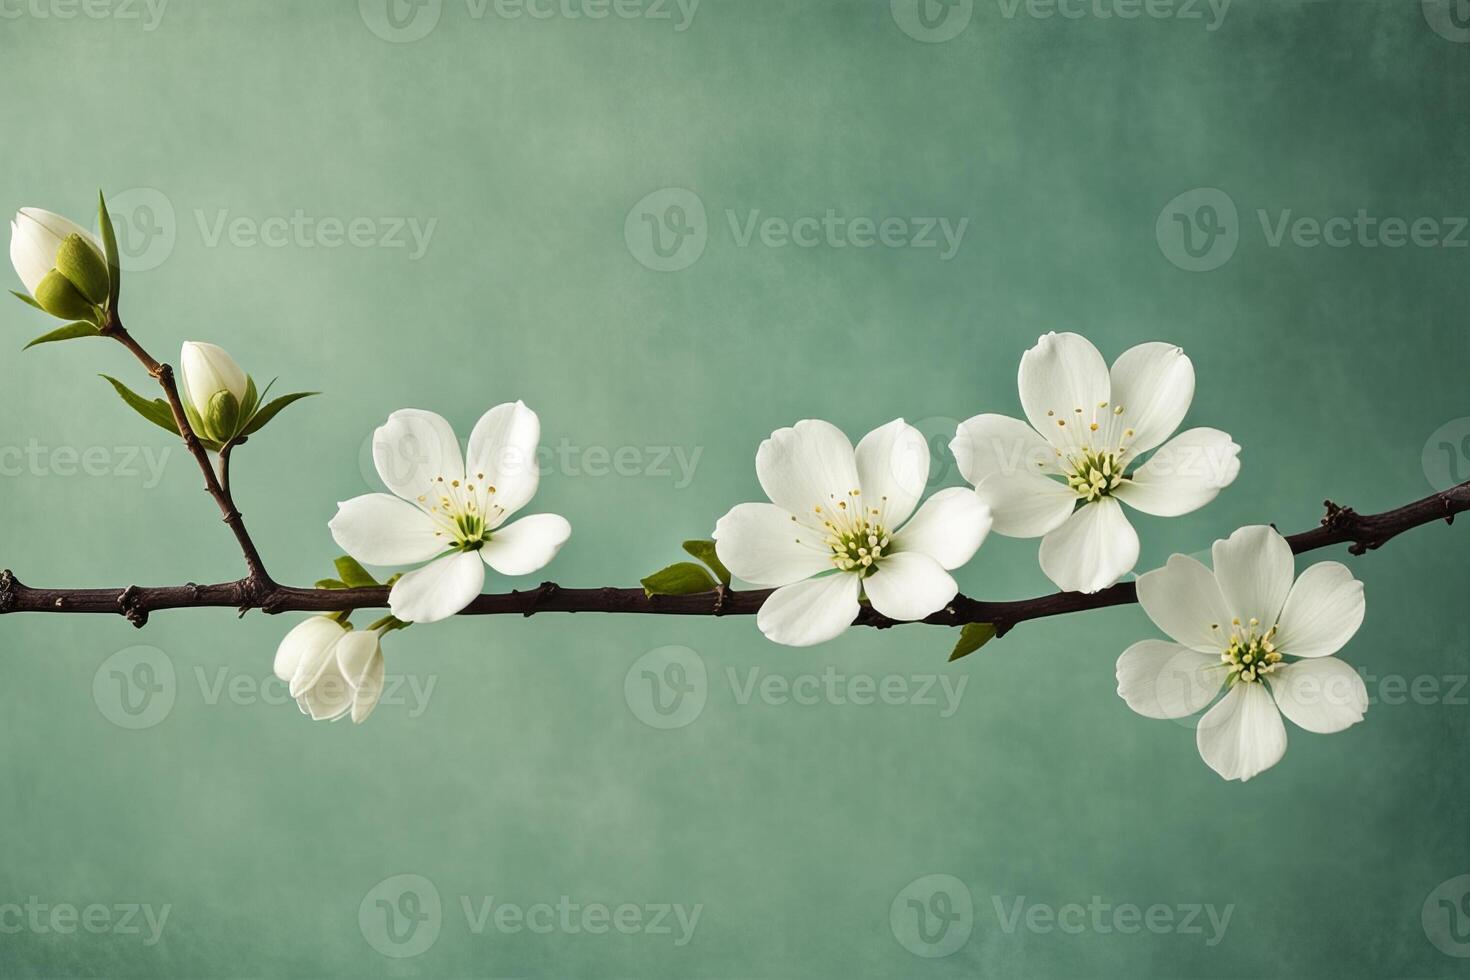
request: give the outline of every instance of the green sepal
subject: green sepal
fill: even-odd
[[[87,321],[77,321],[63,326],[36,338],[26,345],[25,350],[43,344],[85,337],[94,337],[99,335],[100,331],[94,323]]]
[[[713,591],[718,587],[718,583],[703,566],[690,562],[681,562],[669,566],[641,580],[646,595],[650,597],[657,595],[691,595]]]
[[[105,251],[105,257],[109,274],[110,286],[108,300],[108,308],[115,311],[119,297],[121,276],[119,254],[115,231],[105,200],[105,197],[99,189],[99,227]]]
[[[34,298],[40,308],[51,315],[72,321],[96,319],[97,311],[95,307],[70,280],[57,269],[52,269],[36,287]]]
[[[260,430],[285,408],[299,400],[319,394],[319,392],[300,392],[279,397],[265,404],[256,411],[251,419],[244,427],[241,434],[247,436],[251,435]]]
[[[33,308],[44,312],[44,310],[34,298],[27,294],[14,290],[10,290],[11,294]]]
[[[98,253],[94,245],[79,234],[73,233],[63,240],[58,249],[55,261],[55,271],[60,273],[94,306],[101,306],[108,301],[110,294],[110,283],[106,259]]]
[[[240,419],[248,421],[254,413],[260,402],[260,396],[253,378],[247,374],[247,386],[244,398],[241,402],[239,414]]]
[[[414,624],[401,620],[394,616],[388,615],[370,624],[367,628],[369,630],[375,630],[382,629],[386,632],[391,632],[406,629]]]
[[[363,588],[376,587],[380,584],[363,566],[350,556],[345,555],[335,559],[334,564],[340,580],[350,588]]]
[[[235,395],[227,390],[221,390],[210,397],[204,414],[205,436],[217,442],[224,443],[233,438],[237,433],[240,420],[240,401]]]
[[[996,636],[996,630],[994,625],[989,623],[969,623],[962,627],[960,639],[949,657],[949,662],[954,662],[978,650],[986,644]]]
[[[345,583],[336,579],[322,579],[315,583],[314,588],[324,590],[344,590],[350,587]]]
[[[100,375],[112,385],[124,402],[149,421],[177,436],[181,434],[178,430],[171,410],[167,402],[161,399],[149,400],[134,392],[121,382],[107,375]]]
[[[705,563],[715,574],[721,583],[727,586],[731,584],[732,576],[729,570],[718,558],[715,542],[711,540],[689,540],[682,543],[682,547],[687,553]]]

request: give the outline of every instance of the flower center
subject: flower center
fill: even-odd
[[[1065,468],[1068,484],[1077,494],[1088,502],[1093,502],[1112,493],[1124,482],[1123,465],[1118,454],[1106,451],[1100,452],[1085,448],[1068,460]]]
[[[860,489],[852,489],[845,499],[833,499],[826,504],[815,504],[814,511],[821,523],[820,531],[824,534],[822,546],[833,566],[840,571],[854,572],[865,577],[876,571],[879,563],[893,542],[884,522],[887,500],[886,496],[880,498],[878,507],[865,507]],[[818,530],[813,525],[805,524],[809,529]],[[793,515],[792,520],[799,523],[797,517]],[[799,536],[796,542],[805,543]]]
[[[1067,411],[1048,410],[1046,415],[1055,421],[1060,441],[1053,441],[1059,467],[1069,487],[1088,504],[1112,494],[1126,480],[1125,473],[1131,452],[1128,444],[1136,432],[1128,424],[1125,407],[1104,401],[1089,410],[1079,406]]]
[[[437,538],[446,539],[453,551],[479,551],[492,537],[492,524],[504,515],[504,509],[495,503],[496,487],[486,484],[484,474],[476,474],[476,483],[436,476],[431,492],[417,497],[418,504],[438,523]]]
[[[1220,655],[1222,663],[1228,665],[1229,681],[1255,682],[1274,671],[1281,663],[1283,656],[1275,647],[1273,641],[1278,627],[1273,626],[1261,634],[1259,620],[1251,618],[1247,626],[1243,628],[1239,619],[1233,619],[1228,648]]]

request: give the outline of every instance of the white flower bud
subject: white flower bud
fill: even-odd
[[[228,353],[216,345],[198,342],[186,342],[182,347],[180,361],[183,373],[183,392],[185,400],[203,425],[200,435],[221,442],[232,437],[249,389],[249,378]]]

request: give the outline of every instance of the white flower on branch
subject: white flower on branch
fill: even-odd
[[[389,596],[392,615],[406,622],[428,623],[446,619],[462,611],[483,590],[486,564],[505,576],[529,575],[549,563],[572,533],[565,517],[541,513],[505,523],[532,499],[540,482],[536,456],[540,430],[538,415],[520,402],[501,404],[487,412],[473,429],[465,457],[450,423],[435,413],[412,409],[397,411],[375,433],[373,444],[375,467],[391,494],[369,494],[343,502],[329,526],[336,542],[355,559],[368,565],[393,566],[430,562],[398,579]]]
[[[759,610],[756,624],[771,641],[806,647],[836,637],[858,617],[864,594],[878,612],[895,620],[920,620],[941,609],[958,593],[949,571],[971,560],[992,524],[989,511],[968,487],[940,490],[915,512],[929,474],[929,445],[917,429],[898,419],[866,435],[855,449],[842,431],[824,420],[806,420],[777,431],[760,446],[756,460],[758,478],[771,503],[738,504],[719,520],[714,532],[718,557],[739,579],[776,589]]]
[[[290,631],[278,647],[274,663],[275,675],[289,685],[289,691],[303,712],[315,720],[337,720],[350,714],[354,723],[362,723],[375,708],[384,688],[385,665],[381,645],[384,628],[354,631],[342,625],[336,617],[314,616],[304,621]]]
[[[1112,585],[1133,568],[1139,553],[1139,539],[1119,502],[1156,516],[1179,516],[1204,506],[1239,475],[1238,447],[1227,433],[1211,428],[1193,428],[1170,439],[1191,405],[1195,381],[1192,363],[1177,346],[1150,342],[1128,350],[1108,369],[1096,347],[1078,334],[1050,332],[1023,356],[1019,372],[1020,400],[1029,423],[997,414],[980,414],[961,424],[951,447],[961,472],[993,511],[996,531],[1009,537],[1043,537],[1038,557],[1043,571],[1061,590],[1091,593]],[[1157,447],[1157,451],[1139,467],[1139,458]]]
[[[1341,562],[1324,562],[1310,566],[1293,584],[1294,566],[1290,544],[1270,526],[1247,526],[1213,545],[1213,573],[1195,559],[1176,553],[1165,566],[1138,578],[1138,598],[1147,615],[1175,641],[1144,640],[1128,648],[1117,661],[1118,692],[1135,712],[1151,718],[1184,718],[1206,707],[1223,688],[1227,693],[1200,719],[1195,735],[1203,760],[1224,779],[1248,780],[1281,760],[1288,742],[1281,714],[1309,732],[1336,733],[1361,720],[1367,707],[1366,685],[1356,671],[1334,656],[1360,628],[1366,610],[1362,585]]]

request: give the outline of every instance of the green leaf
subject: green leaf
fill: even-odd
[[[25,303],[35,309],[44,311],[38,302],[34,298],[27,294],[12,290],[11,294]]]
[[[715,574],[723,585],[730,585],[732,576],[730,572],[718,557],[715,542],[708,540],[691,540],[683,542],[682,547],[687,553],[705,563]]]
[[[112,385],[124,402],[146,419],[176,435],[181,435],[176,425],[170,408],[167,402],[161,399],[149,400],[134,392],[121,382],[107,375],[100,375]]]
[[[105,251],[105,256],[110,276],[110,291],[108,308],[114,311],[117,309],[121,278],[118,247],[114,227],[105,201],[105,197],[99,189],[99,227]]]
[[[273,419],[280,411],[299,400],[319,394],[319,392],[300,392],[279,397],[261,407],[241,431],[241,435],[248,436],[253,434],[261,429]]]
[[[95,324],[87,321],[76,321],[63,326],[32,340],[24,349],[28,350],[33,347],[43,344],[85,337],[97,336],[99,331]]]
[[[336,579],[323,579],[316,582],[314,587],[317,589],[330,590],[343,590],[349,588],[347,584]]]
[[[665,568],[641,580],[646,596],[663,595],[689,595],[709,592],[716,589],[718,584],[706,569],[700,565],[690,562],[680,562]]]
[[[375,587],[379,585],[376,579],[368,572],[352,557],[344,555],[336,559],[334,563],[340,579],[348,588],[358,588]]]
[[[963,626],[960,639],[949,658],[949,662],[953,662],[969,655],[982,647],[996,636],[996,630],[993,624],[987,623],[970,623]]]

